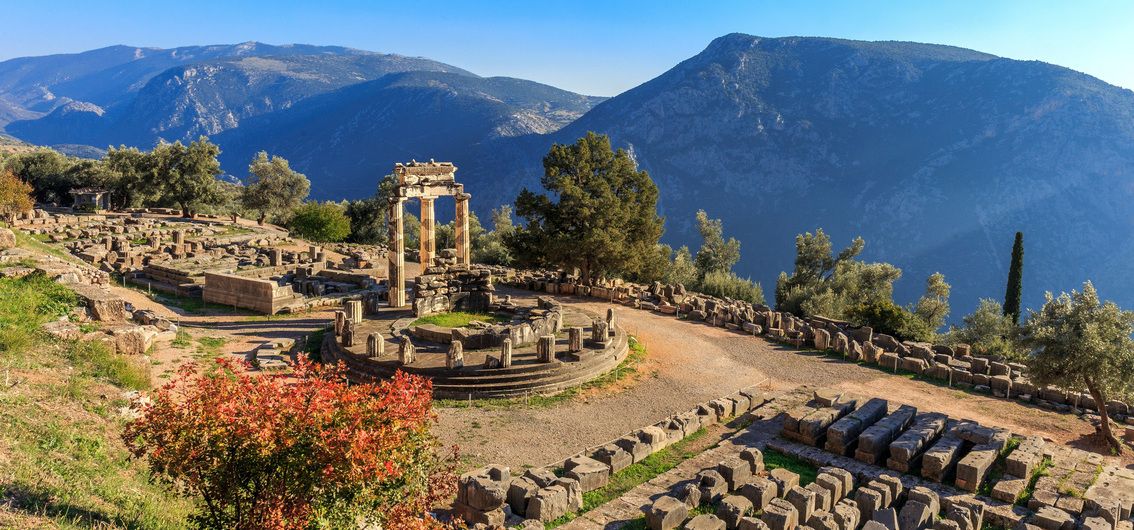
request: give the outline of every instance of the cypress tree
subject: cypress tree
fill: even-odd
[[[1015,236],[1015,240],[1012,252],[1011,264],[1009,272],[1003,309],[1004,315],[1011,317],[1014,324],[1019,324],[1020,309],[1022,290],[1022,275],[1024,248],[1023,245],[1023,236],[1022,232],[1017,232]]]

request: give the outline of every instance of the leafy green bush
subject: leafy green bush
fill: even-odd
[[[297,209],[288,226],[294,235],[313,242],[335,242],[344,240],[351,232],[351,224],[342,207],[334,203],[327,203],[309,202]]]
[[[1024,361],[1027,357],[1026,349],[1019,344],[1016,338],[1016,326],[1012,320],[1012,316],[1004,314],[1001,304],[994,299],[982,299],[974,312],[963,318],[963,326],[950,331],[945,338],[949,344],[964,343],[971,345],[973,352],[981,355],[1002,357],[1011,361]]]
[[[924,341],[931,341],[934,337],[934,331],[929,324],[912,312],[890,301],[882,300],[869,303],[860,304],[852,308],[849,315],[851,321],[857,324],[870,326],[874,331],[895,336],[901,340]]]
[[[718,272],[707,273],[697,287],[700,292],[708,295],[746,301],[755,304],[763,304],[765,300],[761,285],[749,279],[740,278],[733,272]]]

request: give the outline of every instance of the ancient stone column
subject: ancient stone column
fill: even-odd
[[[562,328],[562,314],[558,311],[553,311],[547,314],[550,320],[552,333],[558,333]]]
[[[174,244],[179,246],[184,244],[184,231],[180,230],[176,230],[173,232],[174,240]]]
[[[349,320],[356,324],[361,324],[363,317],[363,313],[362,302],[359,300],[349,300],[345,302],[346,313]]]
[[[380,357],[384,355],[384,351],[385,343],[384,339],[380,333],[370,333],[367,338],[367,355],[372,358]]]
[[[402,365],[412,364],[414,362],[416,355],[415,348],[412,342],[408,336],[402,336],[399,348],[399,360]]]
[[[406,305],[404,265],[404,244],[403,199],[399,197],[391,200],[389,204],[388,220],[390,248],[388,254],[389,306],[395,308],[400,308]]]
[[[420,202],[421,206],[419,246],[419,261],[422,267],[432,266],[436,251],[435,220],[434,202],[434,198],[420,197]]]
[[[593,322],[592,327],[592,341],[599,347],[605,347],[609,341],[609,336],[607,322],[603,320],[598,320]]]
[[[336,336],[342,335],[346,319],[346,316],[344,311],[339,310],[334,312],[334,332]]]
[[[270,255],[270,260],[269,262],[271,266],[276,267],[282,265],[282,250],[278,249],[272,249]]]
[[[567,329],[568,333],[568,351],[572,353],[576,353],[581,351],[583,346],[582,334],[583,328],[579,327],[571,327]]]
[[[540,337],[537,342],[537,357],[539,362],[548,363],[555,360],[555,335],[545,335]]]
[[[463,356],[463,344],[458,340],[452,340],[448,351],[446,361],[446,367],[449,369],[460,369],[464,367]]]
[[[344,323],[341,335],[342,341],[342,345],[345,347],[349,347],[354,346],[355,323],[348,319],[344,319]]]
[[[504,368],[509,368],[512,364],[512,342],[510,338],[505,338],[502,343],[501,350],[501,366]]]
[[[317,259],[319,251],[319,247],[312,245],[310,245],[308,250],[309,260],[314,261]]]
[[[471,263],[469,225],[469,200],[472,196],[466,193],[462,193],[456,196],[455,236],[458,264],[467,265]]]
[[[608,308],[607,312],[606,321],[607,331],[610,336],[613,336],[615,333],[615,317],[614,313],[613,308]]]

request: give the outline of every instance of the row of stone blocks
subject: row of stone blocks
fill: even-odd
[[[748,412],[768,402],[763,393],[751,386],[732,395],[702,404],[693,409],[630,433],[602,446],[577,454],[556,465],[562,471],[557,475],[551,467],[527,469],[521,476],[512,477],[507,467],[491,466],[460,476],[458,496],[453,506],[454,513],[470,524],[482,524],[492,527],[504,524],[506,520],[520,517],[541,522],[548,522],[582,509],[582,494],[605,486],[612,475],[695,432],[699,429]]]
[[[925,487],[915,487],[907,491],[899,477],[884,474],[869,480],[856,489],[856,476],[842,467],[820,467],[813,482],[801,486],[799,474],[780,468],[764,471],[763,454],[755,448],[745,448],[737,457],[724,460],[712,469],[704,470],[692,481],[679,484],[671,494],[660,497],[645,509],[647,526],[653,530],[671,530],[684,524],[684,528],[711,530],[856,530],[860,528],[872,530],[977,530],[981,528],[984,509],[980,502],[955,502],[946,508],[942,519],[941,501],[937,493]],[[706,504],[715,505],[714,513],[703,513],[689,519],[690,513]]]
[[[1006,445],[1010,436],[1006,431],[984,427],[971,421],[952,422],[946,415],[932,412],[919,414],[916,408],[904,404],[891,411],[886,400],[875,398],[866,401],[840,396],[822,396],[819,391],[811,403],[788,412],[782,434],[786,438],[819,447],[842,456],[852,456],[859,462],[882,466],[906,474],[920,465],[922,477],[941,483],[954,474],[957,487],[967,491],[977,491]]]

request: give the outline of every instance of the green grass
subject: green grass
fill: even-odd
[[[1014,503],[1020,506],[1026,507],[1028,503],[1031,499],[1034,493],[1036,485],[1039,479],[1050,474],[1050,469],[1053,464],[1053,460],[1049,457],[1045,456],[1033,472],[1026,487]]]
[[[817,476],[818,470],[816,467],[796,457],[782,453],[771,448],[766,448],[763,452],[765,466],[768,471],[779,468],[787,469],[799,475],[800,479],[800,486],[805,486],[813,482]]]
[[[192,342],[192,337],[185,329],[177,329],[174,340],[170,343],[174,347],[183,349],[189,347]]]
[[[0,279],[0,368],[4,373],[0,380],[0,460],[0,498],[0,528],[102,528],[173,529],[186,527],[191,503],[150,482],[145,465],[132,459],[120,439],[124,418],[118,410],[127,405],[124,391],[149,388],[149,369],[144,359],[114,354],[104,344],[56,340],[40,331],[41,324],[67,314],[77,303],[73,294],[46,278],[35,274],[23,279]]]
[[[424,325],[429,324],[442,327],[457,328],[468,327],[472,322],[477,321],[491,323],[507,322],[509,319],[495,315],[483,313],[458,312],[451,312],[434,314],[419,318],[410,324],[410,326]]]
[[[657,476],[674,468],[686,460],[698,454],[702,451],[688,449],[709,432],[704,427],[683,439],[665,448],[650,455],[644,459],[627,467],[612,475],[607,485],[601,488],[584,493],[582,511],[565,515],[547,524],[547,528],[554,528],[570,521],[585,513],[621,496],[635,487],[652,479]]]
[[[627,379],[641,375],[640,366],[647,356],[646,348],[632,336],[628,340],[629,350],[625,359],[612,370],[590,381],[549,396],[535,396],[519,398],[500,398],[473,400],[435,400],[435,406],[453,408],[479,408],[490,409],[513,408],[549,408],[573,399],[583,392],[607,388]]]
[[[196,340],[198,345],[195,356],[199,358],[215,358],[222,355],[221,350],[227,340],[220,337],[203,337]]]

